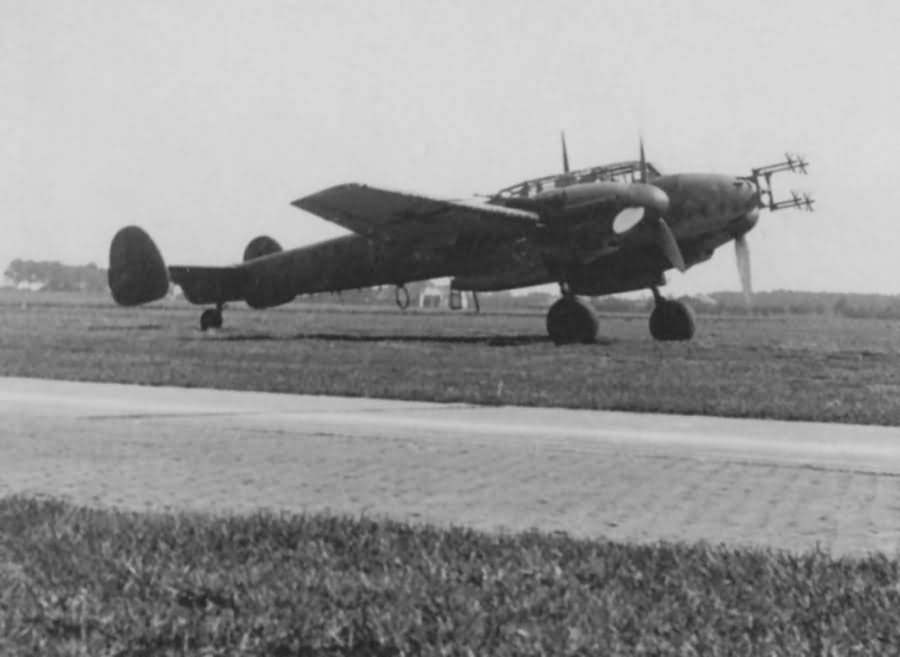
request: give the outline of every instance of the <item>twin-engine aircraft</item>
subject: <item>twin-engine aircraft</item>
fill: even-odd
[[[783,162],[753,169],[747,176],[694,173],[664,175],[645,158],[642,142],[639,159],[571,171],[563,137],[563,173],[520,182],[486,197],[446,200],[352,183],[334,186],[295,201],[296,206],[351,230],[353,234],[286,251],[273,239],[262,235],[248,243],[242,264],[222,267],[166,266],[151,237],[136,225],[123,228],[113,237],[110,250],[109,283],[114,300],[125,307],[146,303],[165,297],[171,281],[179,285],[190,303],[213,305],[201,314],[201,329],[222,327],[224,304],[241,300],[257,310],[288,303],[298,295],[390,284],[396,286],[396,301],[402,309],[410,303],[405,283],[450,276],[453,295],[471,291],[477,306],[477,293],[558,283],[562,297],[551,306],[546,318],[547,334],[557,344],[594,342],[599,324],[591,310],[577,296],[598,296],[650,288],[656,301],[648,325],[656,340],[689,340],[696,332],[692,309],[678,301],[666,299],[659,292],[668,269],[683,271],[710,258],[717,248],[734,239],[742,288],[749,301],[751,282],[747,233],[756,225],[761,209],[812,208],[813,200],[806,195],[775,202],[771,187],[772,174],[787,171],[806,173],[807,161],[788,154]]]

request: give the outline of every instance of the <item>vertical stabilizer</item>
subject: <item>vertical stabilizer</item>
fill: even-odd
[[[129,226],[118,230],[110,245],[108,280],[113,299],[120,305],[133,306],[158,300],[167,294],[169,287],[169,279],[166,267],[160,252],[148,234],[138,226]]]

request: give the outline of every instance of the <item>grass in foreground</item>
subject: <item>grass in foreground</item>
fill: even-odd
[[[507,536],[325,515],[216,517],[201,515],[151,515],[76,508],[62,502],[0,498],[0,653],[23,655],[85,654],[98,655],[315,655],[762,654],[889,654],[900,649],[899,562],[882,556],[838,560],[820,552],[805,554],[674,544],[643,546],[590,541],[531,533]]]

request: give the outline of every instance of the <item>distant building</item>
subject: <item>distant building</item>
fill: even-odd
[[[430,283],[421,290],[418,299],[418,308],[451,309],[451,293],[449,285],[438,285]],[[462,294],[458,294],[458,305],[457,309],[467,309],[469,305],[468,295]]]

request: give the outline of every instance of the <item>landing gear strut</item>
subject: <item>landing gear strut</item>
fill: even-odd
[[[224,304],[218,303],[215,308],[205,309],[201,315],[200,323],[202,332],[211,328],[218,329],[222,327],[223,321],[222,311],[224,307]]]
[[[583,304],[565,287],[563,297],[552,305],[547,315],[546,323],[549,336],[556,345],[579,343],[589,344],[595,341],[598,328],[597,319],[591,310]]]
[[[395,302],[400,309],[405,311],[410,306],[410,295],[405,285],[406,284],[395,286]]]
[[[695,332],[695,323],[693,310],[682,302],[666,299],[661,296],[657,288],[653,286],[652,291],[654,295],[655,306],[650,316],[649,323],[650,332],[653,338],[660,341],[679,341],[690,340]]]
[[[463,301],[463,296],[464,292],[457,289],[451,288],[449,296],[449,308],[452,310],[460,310],[464,308]],[[480,305],[477,291],[472,291],[470,292],[474,310],[476,314],[480,313]]]

